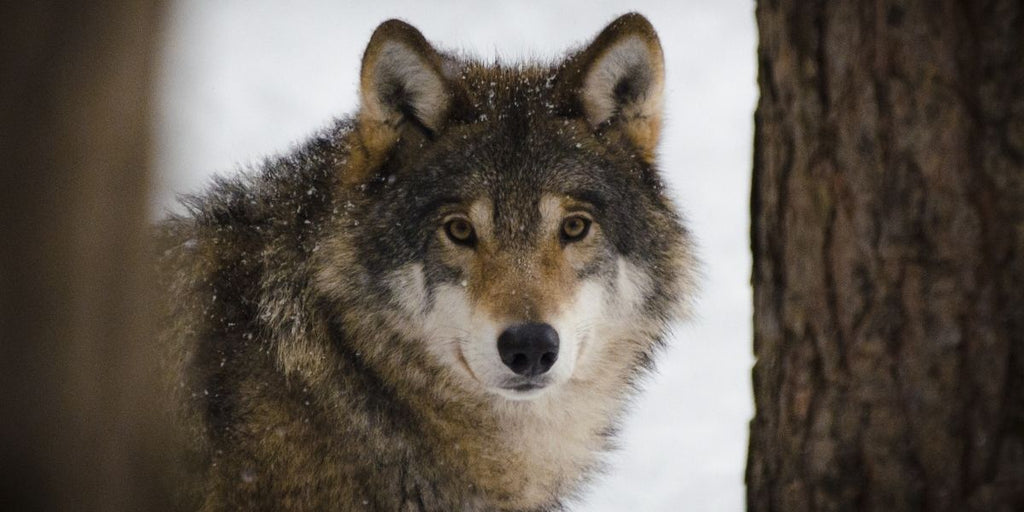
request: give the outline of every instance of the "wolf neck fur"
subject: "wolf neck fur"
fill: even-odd
[[[620,381],[590,378],[584,373],[560,387],[529,401],[513,401],[496,395],[468,391],[459,384],[458,377],[447,372],[439,373],[426,354],[414,348],[417,342],[386,326],[386,319],[363,315],[349,315],[343,342],[349,352],[363,362],[362,371],[379,375],[378,381],[391,383],[396,409],[410,413],[410,421],[401,423],[414,434],[435,440],[437,448],[431,455],[439,463],[463,468],[465,483],[487,497],[488,502],[506,502],[517,507],[548,506],[553,496],[563,496],[576,490],[601,466],[601,456],[611,448],[611,435],[632,388],[627,378]],[[615,357],[601,353],[601,361],[595,366],[614,375],[629,375],[624,367],[636,367],[635,357]],[[395,350],[404,353],[402,367],[394,364]],[[519,471],[505,471],[509,467],[518,467]]]

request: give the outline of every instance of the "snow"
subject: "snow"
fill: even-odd
[[[611,2],[480,2],[348,1],[177,0],[170,13],[159,88],[157,168],[161,171],[154,192],[154,216],[173,208],[174,194],[202,189],[213,172],[227,172],[288,148],[336,116],[354,110],[361,52],[378,22],[398,16],[418,27],[433,43],[490,59],[555,58],[570,47],[586,41],[615,16],[634,9],[648,16],[660,34],[667,59],[667,117],[661,150],[662,168],[697,238],[704,267],[703,289],[695,307],[697,318],[679,327],[624,426],[620,450],[611,457],[611,471],[596,480],[574,511],[738,511],[744,507],[743,479],[748,421],[753,413],[750,391],[751,350],[748,221],[753,107],[756,101],[753,2],[730,0]]]

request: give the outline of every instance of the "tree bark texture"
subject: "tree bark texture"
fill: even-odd
[[[7,510],[164,510],[171,501],[164,454],[169,436],[159,400],[151,316],[148,311],[148,199],[152,94],[160,2],[147,0],[57,1],[4,2],[0,12],[0,181],[0,508]]]
[[[753,374],[756,415],[752,422],[747,477],[749,510],[789,512],[819,510],[934,511],[1024,511],[1024,4],[1020,0],[940,1],[763,0],[758,2],[760,100],[756,114],[752,207],[755,366]]]

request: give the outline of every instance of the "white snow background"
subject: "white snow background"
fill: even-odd
[[[201,191],[213,173],[231,173],[270,154],[281,153],[336,117],[353,112],[357,104],[357,79],[361,55],[376,25],[395,16],[411,23],[439,48],[457,49],[487,60],[552,59],[587,41],[619,14],[635,10],[647,15],[659,33],[667,62],[667,115],[660,152],[662,169],[697,239],[705,277],[692,322],[679,327],[623,428],[620,450],[610,457],[611,471],[598,478],[572,510],[649,512],[704,511],[740,511],[744,503],[743,476],[750,416],[751,309],[748,201],[751,168],[752,114],[756,98],[754,5],[748,0],[536,2],[408,1],[372,1],[176,0],[170,13],[159,83],[157,179],[153,208],[154,216],[175,208],[175,193]]]

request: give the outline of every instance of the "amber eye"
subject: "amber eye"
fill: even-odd
[[[476,237],[474,229],[471,223],[466,219],[457,217],[450,220],[445,223],[444,228],[447,235],[454,243],[462,245],[472,246],[476,242]]]
[[[572,216],[565,219],[562,224],[561,231],[562,239],[568,242],[573,242],[581,240],[587,235],[591,224],[591,220],[582,216]]]

